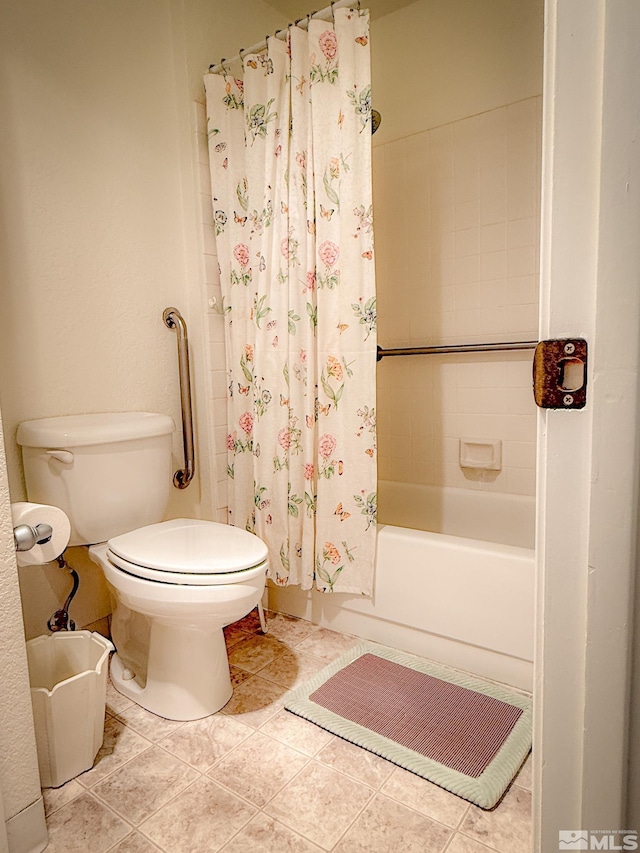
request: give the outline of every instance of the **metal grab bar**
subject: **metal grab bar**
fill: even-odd
[[[377,348],[377,361],[388,356],[421,355],[426,354],[441,354],[475,352],[506,351],[535,349],[539,341],[522,341],[520,342],[488,343],[449,345],[384,349],[379,346]]]
[[[173,307],[167,307],[163,313],[163,321],[168,328],[177,332],[178,359],[184,456],[185,465],[184,469],[178,469],[173,475],[173,483],[176,488],[183,489],[187,487],[193,478],[195,467],[193,425],[187,328],[184,319],[178,310]]]

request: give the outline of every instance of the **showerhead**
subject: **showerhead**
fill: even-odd
[[[380,113],[377,110],[373,109],[371,111],[371,129],[372,135],[377,131],[381,123],[382,117]]]

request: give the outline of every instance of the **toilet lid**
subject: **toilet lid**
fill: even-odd
[[[191,519],[173,519],[173,520],[147,526],[113,538],[108,543],[109,549],[117,556],[131,564],[165,572],[180,574],[226,574],[253,568],[265,562],[268,556],[267,546],[260,538],[242,529],[221,523]]]

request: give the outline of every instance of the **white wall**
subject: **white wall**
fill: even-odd
[[[530,97],[541,94],[543,1],[515,2],[507,0],[417,0],[401,10],[373,21],[371,30],[373,106],[382,113],[383,123],[373,139],[376,146]]]
[[[202,75],[211,62],[282,24],[283,17],[256,0],[246,3],[241,17],[233,0],[112,0],[93,3],[7,0],[0,11],[0,52],[4,58],[0,99],[4,130],[0,144],[0,180],[3,227],[0,233],[0,277],[3,283],[3,334],[0,338],[0,389],[12,501],[25,499],[19,451],[14,439],[17,423],[26,419],[72,413],[139,409],[170,414],[179,428],[180,414],[175,335],[162,324],[162,309],[175,304],[189,324],[197,427],[197,476],[185,492],[173,491],[168,516],[215,517],[217,500],[209,425],[211,387],[202,249],[192,104],[193,97],[202,97]],[[29,637],[45,629],[46,619],[66,596],[70,581],[55,566],[21,570],[21,586]],[[75,548],[67,556],[81,570],[81,588],[71,613],[80,625],[102,617],[111,606],[100,574]],[[174,436],[175,465],[182,465],[182,446],[179,429]]]
[[[537,339],[541,113],[542,3],[471,3],[466,0],[444,3],[422,0],[386,17],[372,26],[373,102],[384,118],[374,138],[373,167],[379,342],[383,347]],[[535,494],[535,407],[531,391],[531,352],[436,357],[423,356],[383,359],[378,369],[379,477],[422,484],[493,490],[522,495]],[[459,438],[502,440],[502,471],[488,473],[461,469],[458,459]]]
[[[2,674],[2,688],[0,696],[0,800],[3,806],[5,820],[9,821],[40,801],[41,795],[29,687],[29,680],[23,634],[17,572],[13,546],[9,491],[4,454],[2,450],[2,422],[0,421],[0,670]],[[40,808],[43,826],[45,812]]]

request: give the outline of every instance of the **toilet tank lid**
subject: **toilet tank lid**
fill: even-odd
[[[16,438],[18,445],[37,448],[41,447],[60,448],[96,445],[171,434],[175,428],[172,418],[163,414],[144,412],[112,413],[81,414],[39,419],[22,422],[18,428]]]

